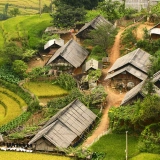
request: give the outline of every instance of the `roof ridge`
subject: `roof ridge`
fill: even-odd
[[[138,49],[133,52],[135,52],[133,56],[129,62],[128,63],[132,62],[133,58],[137,55],[137,53],[140,49],[139,47]]]

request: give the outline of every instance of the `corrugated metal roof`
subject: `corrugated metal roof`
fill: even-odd
[[[37,133],[32,139],[29,143],[30,144],[34,143],[35,142],[42,137],[44,137],[53,144],[57,147],[62,148],[67,148],[71,144],[74,139],[82,134],[93,122],[96,118],[96,115],[86,107],[83,103],[78,100],[76,100],[72,102],[50,119],[42,129],[42,130]]]
[[[44,46],[44,50],[48,48],[54,44],[56,44],[60,46],[60,47],[64,45],[64,40],[60,38],[58,39],[53,39],[48,41]]]
[[[78,44],[75,40],[72,39],[70,40],[63,46],[57,50],[54,54],[49,60],[46,64],[47,65],[49,65],[51,63],[59,56],[63,57],[63,58],[76,68],[80,66],[84,61],[87,57],[89,53],[89,52]]]
[[[144,84],[144,81],[143,81],[137,85],[129,91],[127,92],[121,103],[121,105],[124,105],[139,93],[143,96],[143,94],[141,94],[141,91]]]
[[[148,69],[148,66],[151,64],[150,59],[151,55],[148,53],[139,48],[127,54],[122,57],[118,58],[111,68],[109,69],[108,73],[113,72],[111,71],[115,71],[122,68],[123,67],[129,64],[132,65],[145,73],[147,73]]]
[[[147,74],[146,74],[134,67],[130,65],[127,66],[114,72],[108,73],[105,79],[106,80],[111,78],[119,74],[124,72],[125,71],[142,80],[145,80],[147,78]]]
[[[153,76],[153,82],[158,82],[156,81],[160,80],[160,71],[156,72]]]
[[[85,72],[92,68],[93,69],[98,70],[96,69],[101,69],[102,67],[102,63],[101,65],[99,61],[98,63],[98,61],[94,59],[91,59],[85,63],[82,67],[82,72]]]
[[[103,16],[100,15],[98,16],[92,20],[92,21],[87,23],[80,29],[76,35],[76,36],[80,34],[80,33],[89,27],[92,27],[93,29],[97,29],[99,26],[107,24],[110,25],[114,25],[112,23],[106,20]]]

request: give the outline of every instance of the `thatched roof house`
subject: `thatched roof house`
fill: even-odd
[[[85,63],[82,67],[82,72],[86,72],[90,70],[93,70],[102,69],[102,63],[101,63],[98,61],[94,59],[91,59]]]
[[[139,99],[141,100],[145,97],[147,93],[144,86],[145,86],[145,82],[147,81],[143,81],[129,91],[127,92],[121,103],[121,106],[124,106],[128,104],[132,104]],[[160,95],[160,71],[156,73],[155,73],[153,77],[152,81],[154,84],[154,94],[158,95],[159,97]]]
[[[105,18],[100,15],[98,16],[92,20],[92,21],[87,23],[80,29],[76,35],[77,38],[81,38],[84,39],[88,37],[88,35],[87,35],[91,30],[96,29],[100,26],[103,25],[107,24],[112,26],[112,23],[111,23],[105,19]]]
[[[149,32],[151,39],[159,39],[160,37],[160,23],[157,24],[152,28],[149,30]]]
[[[147,77],[148,66],[150,65],[150,54],[149,54],[141,49],[139,48],[135,50],[122,57],[118,58],[111,68],[110,68],[106,77],[105,80],[111,79],[113,80],[113,84],[115,85],[120,82],[121,83],[122,81],[124,85],[127,86],[129,82],[130,84],[131,82],[134,84],[133,87],[138,84],[142,81],[146,79]]]
[[[64,40],[60,38],[58,39],[52,39],[47,42],[44,46],[44,50],[50,47],[55,45],[56,46],[62,47],[64,44]]]
[[[76,68],[80,67],[87,57],[89,53],[88,51],[78,44],[75,40],[72,39],[69,41],[55,52],[53,56],[50,58],[46,64],[46,65],[50,65],[54,68],[58,70],[64,70],[61,68],[65,68],[67,70],[72,70]]]
[[[61,110],[47,122],[41,130],[34,136],[28,144],[32,144],[35,150],[39,150],[52,151],[57,147],[58,148],[66,148],[75,144],[96,119],[96,115],[86,107],[83,103],[78,100],[75,100],[69,104],[63,109]]]
[[[153,81],[156,87],[157,86],[160,90],[160,71],[159,71],[153,75]]]
[[[142,100],[145,96],[143,92],[142,93],[142,89],[144,85],[144,82],[146,81],[143,81],[129,91],[127,92],[121,103],[121,106],[124,106],[128,104],[132,104],[139,99]]]

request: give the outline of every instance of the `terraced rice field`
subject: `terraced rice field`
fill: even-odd
[[[28,153],[12,152],[4,152],[0,151],[0,159],[3,160],[71,160],[70,158],[62,156],[58,156],[43,154]]]
[[[18,96],[12,92],[8,90],[1,87],[0,88],[0,126],[5,124],[9,122],[21,114],[26,108],[26,103]]]
[[[39,9],[39,0],[1,0],[0,3],[0,12],[3,12],[3,10],[5,6],[5,4],[9,3],[7,4],[9,4],[9,8],[8,9],[9,11],[14,8],[19,8],[21,14],[33,14],[38,13]],[[52,0],[42,0],[41,3],[41,5],[42,9],[44,5],[45,5],[49,6],[51,1]]]
[[[51,83],[39,82],[28,82],[30,83],[26,83],[25,82],[24,87],[27,89],[31,92],[35,94],[36,96],[44,98],[42,97],[54,97],[66,95],[68,94],[68,91],[67,91],[56,85],[52,85]]]

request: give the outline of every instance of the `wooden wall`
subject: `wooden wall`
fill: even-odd
[[[118,75],[117,75],[111,79],[111,87],[115,87],[116,88],[118,84],[122,83],[125,85],[125,89],[124,87],[125,91],[127,88],[127,83],[129,82],[133,82],[135,86],[141,82],[142,80],[139,79],[131,74],[127,72],[124,72],[122,73]]]

